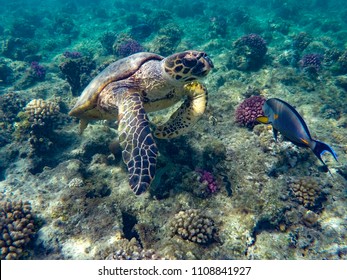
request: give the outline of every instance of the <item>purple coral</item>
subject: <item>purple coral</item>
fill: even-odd
[[[252,34],[245,35],[236,41],[235,45],[236,47],[243,46],[247,46],[251,52],[250,55],[255,58],[263,58],[267,52],[267,49],[266,42],[261,36],[257,34],[251,33]]]
[[[217,183],[216,180],[211,172],[201,169],[197,169],[197,171],[200,175],[200,177],[199,182],[207,185],[207,191],[212,194],[213,193],[217,192],[219,188]]]
[[[263,115],[263,112],[262,107],[266,100],[266,99],[260,96],[252,96],[246,99],[237,107],[235,115],[236,123],[237,123],[241,126],[252,128],[255,126],[256,122],[256,118]]]
[[[43,80],[45,78],[46,72],[45,68],[36,61],[32,61],[30,67],[30,74],[35,78],[38,80]]]
[[[65,51],[63,54],[64,57],[67,58],[71,58],[73,59],[82,57],[82,54],[80,52],[76,51]]]
[[[115,51],[118,56],[125,57],[133,54],[136,53],[144,51],[144,49],[137,41],[130,38],[127,38],[118,45],[115,49]]]
[[[322,64],[323,58],[324,58],[322,54],[313,53],[311,54],[305,54],[299,62],[300,66],[305,72],[314,73],[316,74],[322,68]]]

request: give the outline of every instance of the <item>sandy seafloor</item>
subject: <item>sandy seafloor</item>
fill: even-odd
[[[168,1],[1,1],[0,37],[2,45],[0,58],[0,197],[2,201],[30,201],[35,220],[35,232],[18,257],[22,259],[138,259],[155,258],[178,259],[347,259],[347,191],[347,61],[343,55],[347,50],[347,9],[343,1],[263,1]],[[117,139],[117,124],[98,120],[87,127],[83,135],[78,135],[78,120],[67,115],[84,86],[109,63],[119,58],[112,48],[113,40],[121,33],[129,34],[147,50],[165,55],[189,49],[197,49],[207,52],[216,66],[203,81],[209,92],[208,106],[204,115],[189,133],[172,140],[157,140],[159,154],[156,178],[147,194],[135,197],[128,185],[126,168],[122,161]],[[297,147],[280,137],[277,143],[273,141],[271,126],[257,125],[252,129],[240,126],[235,121],[235,110],[240,103],[254,93],[266,98],[277,97],[291,103],[305,119],[313,137],[332,146],[338,156],[338,163],[328,153],[323,156],[333,176],[321,170],[321,164],[310,150]],[[195,209],[191,212],[214,221],[213,231],[216,235],[204,245],[183,238],[171,228],[177,227],[177,213]],[[235,65],[235,41],[242,36],[254,32],[266,40],[267,53],[258,69],[244,69]],[[35,133],[22,112],[30,101],[42,99],[60,107],[43,132]],[[87,60],[92,70],[81,74],[84,79],[74,96],[60,66],[68,59],[62,55],[65,51],[78,52]],[[293,61],[294,42],[302,31],[309,40],[298,56],[320,53],[325,57],[315,74]],[[293,190],[293,183],[317,186],[311,204],[304,204]],[[204,170],[213,176],[219,190],[206,194],[206,183],[200,182],[201,173],[197,170]],[[163,122],[172,113],[172,109],[149,114],[153,123]],[[31,61],[37,61],[44,67],[45,76],[34,77],[30,69]],[[100,42],[107,31],[112,39]]]

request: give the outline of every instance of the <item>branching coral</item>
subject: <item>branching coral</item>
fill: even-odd
[[[126,239],[121,239],[118,243],[117,245],[118,249],[113,253],[109,255],[108,255],[106,259],[112,260],[155,260],[164,259],[157,254],[156,254],[154,250],[150,249],[148,250],[142,249],[140,245],[136,239],[132,238],[130,241]]]
[[[196,196],[202,198],[207,198],[216,193],[221,189],[221,182],[210,172],[206,170],[202,169],[197,169],[197,170],[185,173],[182,179],[182,185],[184,189],[190,192]]]
[[[320,71],[322,67],[322,63],[324,56],[320,54],[313,53],[311,54],[305,54],[299,62],[301,68],[306,74],[311,75],[317,75],[319,71]]]
[[[318,182],[314,178],[310,177],[303,177],[290,183],[290,187],[293,192],[300,203],[307,207],[312,207],[314,206],[321,195],[321,187]]]
[[[266,100],[263,97],[259,96],[252,96],[242,101],[244,102],[240,103],[236,110],[235,115],[235,122],[241,126],[252,128],[255,126],[256,122],[256,118],[263,115],[263,112],[262,107]]]
[[[152,51],[161,55],[166,56],[171,54],[175,52],[176,48],[180,41],[181,40],[182,32],[178,26],[176,24],[170,23],[165,26],[159,30],[158,35],[154,40]]]
[[[14,122],[18,120],[17,115],[23,108],[26,104],[27,100],[24,96],[14,92],[13,92],[8,93],[3,95],[0,95],[0,122],[4,122],[9,125]]]
[[[171,230],[173,234],[177,234],[182,238],[198,244],[209,244],[213,242],[219,241],[218,230],[213,219],[202,214],[199,210],[195,209],[190,209],[185,211],[181,211],[175,215],[171,223]]]
[[[16,201],[11,202],[0,202],[0,229],[1,233],[0,237],[1,259],[17,259],[21,258],[24,254],[26,246],[34,236],[35,232],[33,217],[31,210],[31,204],[28,202]]]
[[[312,41],[313,39],[310,35],[304,32],[302,32],[294,36],[292,44],[292,49],[296,51],[300,52],[304,51],[307,47]]]
[[[99,39],[103,47],[106,51],[107,54],[112,54],[113,52],[113,45],[117,37],[116,33],[114,32],[108,31],[104,33],[103,33],[101,37]]]
[[[341,74],[346,74],[347,72],[347,50],[343,52],[339,58],[337,62],[337,69],[338,67],[337,72]]]
[[[237,69],[242,70],[256,70],[261,67],[264,61],[265,56],[267,52],[267,47],[266,42],[260,35],[251,33],[252,34],[245,35],[240,38],[234,42],[234,64]]]
[[[87,57],[83,56],[82,57],[78,56],[71,57],[71,54],[67,57],[65,51],[64,55],[65,59],[59,66],[60,70],[65,76],[71,88],[72,95],[76,96],[80,93],[81,89],[85,87],[89,83],[91,79],[90,74],[95,69],[96,65],[94,61]]]
[[[113,49],[116,55],[121,57],[125,57],[133,54],[136,53],[144,51],[144,49],[142,45],[138,42],[125,34],[122,34],[118,36],[116,41],[113,46]]]
[[[40,48],[40,47],[37,43],[32,40],[25,38],[19,38],[11,37],[3,41],[1,52],[6,57],[17,60],[23,60],[27,57],[36,53],[37,53]]]
[[[33,151],[39,152],[45,152],[49,150],[52,143],[49,138],[51,137],[53,129],[57,127],[59,123],[60,113],[60,109],[59,105],[55,102],[51,101],[47,101],[40,99],[34,99],[27,104],[25,108],[25,112],[20,115],[22,119],[22,124],[20,125],[20,129],[25,130],[30,133],[29,142]]]
[[[12,82],[13,78],[13,70],[8,65],[5,61],[5,60],[0,58],[0,85],[3,84],[9,84]]]

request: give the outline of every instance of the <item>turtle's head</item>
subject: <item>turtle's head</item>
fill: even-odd
[[[192,50],[174,54],[168,57],[163,60],[165,72],[170,76],[177,81],[187,82],[195,80],[202,77],[206,76],[209,72],[214,66],[211,60],[206,53],[198,51]]]

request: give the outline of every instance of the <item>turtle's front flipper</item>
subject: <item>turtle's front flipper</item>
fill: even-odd
[[[129,174],[129,185],[136,195],[143,193],[149,186],[155,174],[156,160],[158,150],[150,130],[148,119],[144,109],[140,94],[136,93],[129,93],[124,95],[124,98],[119,107],[119,124],[120,144],[123,149],[122,155],[124,161],[127,166]]]
[[[187,94],[187,98],[183,104],[175,111],[167,122],[161,126],[158,126],[154,134],[158,138],[173,138],[185,133],[191,130],[191,126],[201,117],[204,112],[206,108],[207,102],[207,91],[205,87],[201,84],[195,81],[183,86]]]

